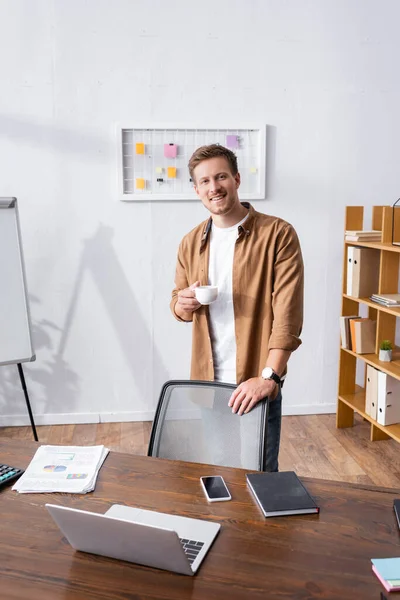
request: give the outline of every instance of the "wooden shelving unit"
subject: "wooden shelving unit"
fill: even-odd
[[[361,360],[400,380],[400,348],[396,348],[393,353],[393,360],[389,362],[383,362],[378,359],[380,341],[384,339],[395,340],[396,320],[400,315],[400,308],[388,308],[373,302],[367,298],[354,298],[346,295],[347,269],[347,247],[351,245],[372,248],[380,251],[380,261],[378,293],[398,293],[400,246],[392,245],[392,229],[393,211],[391,206],[373,206],[372,229],[382,230],[382,239],[380,243],[370,242],[345,242],[343,265],[342,316],[358,315],[361,304],[368,306],[368,317],[377,321],[375,354],[358,354],[348,349],[340,348],[338,401],[336,423],[338,428],[352,427],[354,422],[354,411],[359,414],[371,423],[370,440],[374,441],[392,438],[400,443],[400,424],[385,426],[380,425],[365,412],[365,388],[356,385],[356,368],[357,360]],[[363,230],[364,206],[348,206],[346,210],[345,230]],[[395,231],[400,231],[400,210],[395,210],[396,219]]]

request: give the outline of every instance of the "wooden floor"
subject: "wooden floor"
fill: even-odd
[[[354,427],[346,429],[337,429],[335,425],[335,415],[283,416],[279,464],[281,470],[293,470],[299,475],[319,478],[400,488],[400,444],[393,440],[369,442],[370,425],[356,414]],[[112,450],[137,454],[146,454],[151,425],[149,422],[125,422],[94,424],[46,426],[37,427],[40,442],[51,444],[103,444]],[[32,439],[31,427],[9,427],[0,429],[0,438]]]

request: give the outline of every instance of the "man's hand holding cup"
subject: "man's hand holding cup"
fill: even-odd
[[[202,304],[196,299],[195,292],[195,288],[200,286],[200,281],[196,281],[191,285],[187,288],[178,292],[178,299],[176,305],[176,307],[182,311],[187,312],[195,312]]]

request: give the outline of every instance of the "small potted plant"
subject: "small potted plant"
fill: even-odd
[[[392,360],[392,343],[388,340],[383,340],[380,345],[379,355],[379,359],[380,361],[389,362]]]

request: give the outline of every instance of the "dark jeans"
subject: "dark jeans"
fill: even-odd
[[[276,398],[269,403],[268,419],[267,424],[267,430],[266,451],[264,461],[264,471],[274,472],[278,471],[278,459],[280,443],[282,408],[282,392],[280,390]]]

